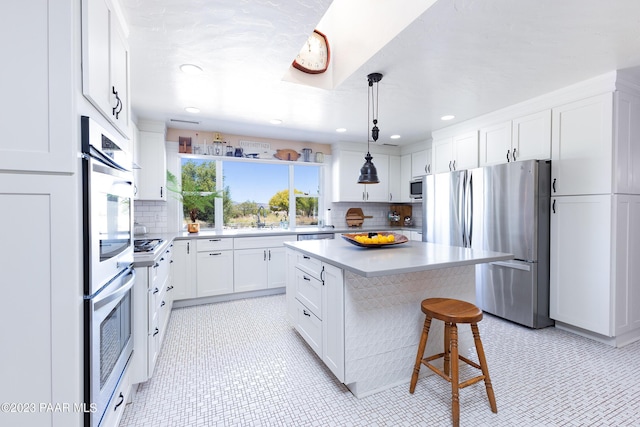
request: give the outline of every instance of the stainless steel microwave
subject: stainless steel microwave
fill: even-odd
[[[422,177],[415,178],[410,181],[410,198],[413,199],[422,199],[423,195],[424,180],[424,176],[420,176]]]

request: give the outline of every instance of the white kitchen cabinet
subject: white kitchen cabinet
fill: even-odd
[[[432,159],[432,149],[426,149],[411,154],[411,176],[414,177],[431,174],[432,170],[432,165],[431,167]]]
[[[108,0],[82,0],[82,62],[83,94],[116,128],[126,138],[130,138],[130,88],[129,77],[130,57],[128,44],[126,38],[126,29],[118,3]]]
[[[551,110],[547,109],[539,112],[516,118],[512,121],[511,158],[517,161],[524,160],[534,160],[532,159],[545,160],[551,158]]]
[[[340,381],[344,381],[345,376],[344,315],[344,285],[343,270],[331,265],[326,264],[315,258],[304,255],[299,252],[288,250],[288,266],[294,271],[287,276],[287,294],[291,301],[289,305],[289,317],[297,331]]]
[[[399,156],[389,155],[389,169],[388,173],[389,179],[389,189],[388,202],[402,202],[402,187],[408,187],[408,179],[406,185],[404,184],[401,167],[401,157]]]
[[[104,417],[98,427],[118,427],[122,418],[127,403],[131,403],[132,385],[133,384],[131,376],[132,368],[130,361],[117,384],[116,389],[106,410]]]
[[[478,167],[478,131],[471,131],[462,134],[435,140],[432,145],[433,173],[436,173],[468,169]]]
[[[66,173],[75,173],[79,146],[79,117],[75,109],[76,100],[75,57],[74,32],[76,27],[74,1],[4,1],[0,10],[0,50],[5,60],[5,66],[0,67],[4,105],[3,112],[0,116],[0,127],[2,134],[0,141],[0,171],[16,171]]]
[[[285,287],[286,267],[284,241],[296,240],[296,235],[290,236],[279,236],[236,238],[234,245],[234,292],[242,292],[263,289]]]
[[[160,350],[167,330],[169,315],[172,305],[173,287],[171,271],[172,267],[173,246],[171,244],[157,255],[152,265],[145,267],[136,267],[136,281],[134,285],[132,296],[132,328],[135,350],[132,357],[131,376],[132,384],[145,382],[152,377]]]
[[[550,315],[556,322],[599,334],[610,339],[604,341],[620,347],[640,337],[640,285],[637,279],[640,275],[640,244],[637,237],[640,232],[640,195],[613,195],[598,195],[565,196],[552,198],[551,233],[551,250]]]
[[[199,239],[195,241],[197,249],[196,266],[196,297],[202,297],[233,293],[234,287],[234,258],[233,245],[234,239],[228,238],[212,238],[210,239]]]
[[[511,144],[512,140],[512,121],[508,121],[481,128],[479,138],[479,165],[484,166],[509,162],[514,160]]]
[[[195,240],[174,240],[173,247],[173,300],[178,300],[196,298],[196,280],[195,276],[196,256],[197,255]]]
[[[400,193],[400,198],[399,202],[405,203],[409,203],[412,201],[410,195],[410,188],[409,184],[411,180],[412,176],[411,172],[412,162],[412,154],[407,154],[402,156],[401,155],[400,164],[400,180],[401,184]]]
[[[613,154],[614,176],[614,186],[613,193],[640,194],[640,95],[617,91],[614,95],[614,149]]]
[[[331,265],[323,263],[323,270],[321,276],[323,282],[322,295],[322,328],[323,344],[322,359],[327,366],[331,370],[338,380],[344,383],[345,375],[345,346],[344,342],[345,336],[344,313],[344,285],[343,270]]]
[[[613,93],[607,93],[553,108],[552,131],[552,195],[556,196],[565,195],[606,194],[612,192],[612,160],[613,152],[612,148],[613,128]]]
[[[380,182],[377,184],[361,184],[357,183],[361,168],[364,163],[365,152],[340,151],[337,155],[332,156],[334,160],[333,175],[333,197],[335,202],[347,201],[358,202],[389,202],[389,156],[382,154],[372,154],[373,159],[372,161],[377,170]]]
[[[550,262],[550,318],[607,336],[612,336],[611,313],[611,220],[612,196],[608,195],[589,196],[557,197],[552,198]]]
[[[551,109],[543,111],[481,128],[480,132],[479,153],[479,166],[485,166],[523,160],[537,159],[542,160],[551,158]]]
[[[161,128],[153,131],[146,131],[142,124],[138,133],[139,167],[136,174],[136,187],[138,200],[152,200],[167,201],[166,176],[166,157],[165,134]]]

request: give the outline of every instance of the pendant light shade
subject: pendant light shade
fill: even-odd
[[[373,118],[373,126],[371,130],[371,137],[375,143],[379,136],[379,129],[377,125],[378,107],[378,82],[382,79],[383,75],[379,73],[372,73],[367,76],[368,82],[367,128],[369,125],[369,117],[370,111]],[[365,162],[360,171],[358,183],[365,184],[375,184],[380,182],[377,174],[377,170],[372,161],[372,157],[369,151],[369,139],[367,136],[367,153],[365,157]],[[374,82],[375,84],[375,94],[374,91]]]

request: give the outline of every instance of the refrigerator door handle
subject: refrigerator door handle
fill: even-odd
[[[520,263],[516,263],[505,261],[494,261],[496,262],[491,262],[488,264],[492,265],[509,268],[516,269],[524,271],[531,271],[531,266],[527,264]]]
[[[473,223],[473,217],[474,219],[473,210],[473,175],[474,174],[470,173],[469,178],[468,204],[469,205],[468,226],[468,247],[472,247]]]

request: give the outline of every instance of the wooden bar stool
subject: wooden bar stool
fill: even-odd
[[[482,311],[473,304],[460,300],[445,298],[430,298],[422,301],[421,306],[422,311],[426,316],[417,354],[413,373],[410,385],[410,393],[414,393],[422,363],[440,376],[451,383],[452,389],[452,420],[455,427],[459,426],[459,389],[469,386],[483,380],[492,412],[497,413],[497,407],[484,352],[477,325],[483,316]],[[432,318],[443,321],[445,326],[444,333],[444,352],[423,358]],[[458,347],[458,334],[457,327],[458,323],[470,324],[480,365],[459,354]],[[459,383],[459,359],[464,362],[482,371],[481,375]],[[440,358],[444,358],[443,370],[438,369],[429,362]]]

